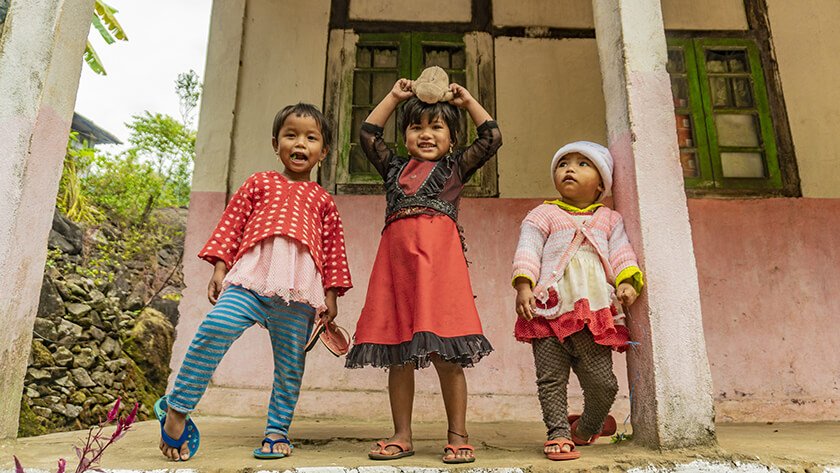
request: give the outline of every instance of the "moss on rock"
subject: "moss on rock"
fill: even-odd
[[[123,336],[123,349],[134,362],[142,376],[151,384],[155,391],[164,394],[170,372],[169,364],[174,340],[174,328],[165,315],[157,310],[147,307],[137,316],[134,327]]]

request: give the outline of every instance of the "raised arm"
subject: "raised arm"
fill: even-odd
[[[384,126],[399,104],[414,95],[411,89],[411,81],[407,79],[399,79],[394,85],[392,89],[370,113],[361,127],[360,134],[360,145],[366,157],[374,166],[384,179],[387,173],[387,165],[393,155],[391,149],[386,145],[382,136]]]
[[[496,123],[485,109],[470,93],[466,88],[454,83],[449,86],[453,93],[453,98],[450,103],[462,109],[466,109],[477,128],[477,138],[464,152],[459,162],[459,168],[463,182],[465,182],[494,155],[502,143],[501,133]]]

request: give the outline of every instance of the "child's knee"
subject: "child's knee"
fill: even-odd
[[[443,359],[438,353],[434,353],[430,355],[430,357],[432,362],[438,372],[442,374],[448,374],[452,375],[462,373],[463,369],[459,364]]]

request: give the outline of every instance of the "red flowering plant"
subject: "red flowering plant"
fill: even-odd
[[[75,473],[82,473],[91,469],[98,471],[103,471],[95,468],[107,448],[121,438],[129,431],[136,419],[139,403],[135,403],[131,412],[125,417],[118,417],[121,399],[117,398],[113,408],[109,411],[106,419],[98,424],[89,428],[84,447],[74,446],[75,452],[79,460]],[[104,428],[116,421],[116,428],[110,437],[103,435]],[[57,473],[65,473],[66,467],[66,460],[62,458],[58,460]],[[15,473],[24,473],[24,469],[15,455]]]

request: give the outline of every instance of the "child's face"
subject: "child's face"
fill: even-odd
[[[438,160],[449,152],[452,142],[449,128],[441,116],[437,117],[429,121],[428,115],[422,115],[420,123],[409,124],[405,132],[406,146],[409,154],[413,157],[424,160],[433,161]]]
[[[313,117],[291,114],[285,120],[279,130],[277,137],[272,139],[272,144],[275,151],[285,168],[284,174],[291,179],[297,181],[310,181],[310,170],[326,157],[328,150],[324,145],[323,137],[319,126]]]
[[[554,180],[555,186],[565,202],[582,208],[595,203],[603,190],[601,177],[595,165],[586,157],[579,153],[569,153],[560,159],[554,173]]]

